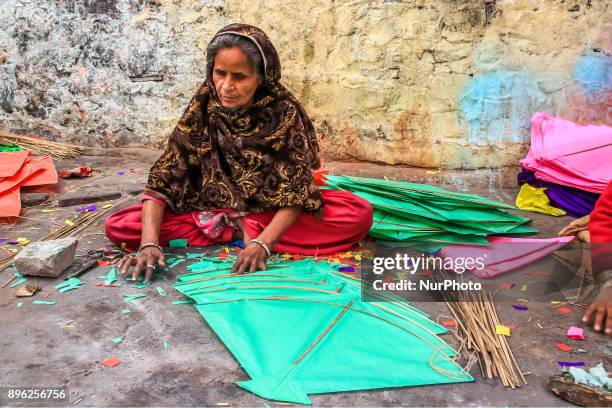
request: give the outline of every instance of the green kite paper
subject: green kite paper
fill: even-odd
[[[398,298],[383,292],[374,293],[381,302],[363,302],[360,281],[338,273],[335,266],[307,259],[280,264],[270,263],[268,270],[244,275],[230,274],[232,263],[209,259],[203,259],[187,268],[192,272],[179,276],[174,288],[195,301],[197,309],[247,372],[251,380],[239,381],[238,385],[264,398],[302,404],[311,404],[308,394],[472,381],[472,377],[455,362],[456,352],[439,337],[446,329],[430,320],[427,315],[405,302],[391,302]]]
[[[374,210],[374,222],[368,234],[382,244],[391,247],[406,246],[411,242],[436,244],[440,247],[448,243],[463,243],[487,245],[486,236],[532,233],[538,231],[527,225],[529,218],[508,213],[513,206],[475,195],[451,192],[437,187],[427,185],[381,179],[340,176],[328,176],[326,188],[349,191],[370,202]]]

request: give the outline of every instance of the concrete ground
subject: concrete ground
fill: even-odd
[[[260,406],[286,405],[264,400],[236,386],[233,382],[248,378],[240,366],[191,305],[173,305],[171,301],[183,298],[171,286],[176,275],[184,272],[186,262],[169,271],[170,280],[156,282],[144,292],[148,294],[135,305],[126,304],[122,295],[137,292],[128,284],[116,289],[95,286],[99,276],[105,275],[110,267],[100,267],[81,276],[87,284],[76,290],[61,294],[53,288],[61,279],[29,278],[44,288],[33,298],[14,299],[15,288],[0,287],[0,386],[68,386],[71,402],[58,405],[105,406]],[[318,395],[311,395],[314,406],[564,406],[568,404],[548,392],[544,383],[548,377],[560,372],[557,361],[583,361],[590,366],[602,361],[610,363],[608,339],[585,327],[586,339],[581,342],[565,338],[565,332],[570,325],[580,326],[581,308],[570,305],[571,313],[562,314],[549,302],[530,302],[528,311],[520,312],[513,310],[510,302],[495,302],[502,322],[516,327],[508,341],[530,384],[519,389],[504,389],[497,380],[483,380],[477,366],[471,368],[476,382],[462,384],[442,385]],[[85,156],[56,163],[58,169],[83,165],[93,166],[98,175],[84,179],[61,180],[52,190],[49,202],[22,210],[23,220],[13,225],[0,225],[0,238],[27,237],[31,242],[45,236],[75,214],[77,206],[57,207],[57,200],[76,191],[84,195],[102,191],[121,191],[126,200],[111,211],[139,201],[136,195],[145,182],[148,169],[160,152],[150,150],[128,149],[114,151],[90,149]],[[400,179],[433,184],[452,190],[479,194],[511,204],[517,192],[515,168],[472,171],[438,171],[365,163],[329,162],[332,173]],[[78,254],[110,244],[103,234],[103,218],[82,232]],[[541,237],[552,237],[570,218],[525,213],[533,219]],[[416,303],[417,307],[436,318],[449,315],[446,305],[439,303]],[[563,352],[554,346],[561,342],[587,351],[583,354]],[[122,363],[112,369],[98,363],[112,356],[119,358]],[[13,267],[0,272],[0,285],[14,274]],[[32,305],[32,299],[55,300],[56,305]],[[154,287],[162,286],[169,295],[161,298]],[[94,203],[100,208],[107,203],[118,203],[122,198]],[[6,245],[0,249],[0,258],[11,254]],[[457,344],[452,334],[442,336],[450,344]],[[123,343],[115,344],[110,339],[123,336]],[[218,249],[210,247],[205,250],[213,256]],[[120,312],[125,306],[132,311],[127,314]],[[15,307],[19,300],[25,302],[21,308]],[[109,175],[100,177],[100,171]]]

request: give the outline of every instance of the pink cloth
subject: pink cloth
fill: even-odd
[[[365,238],[372,224],[372,207],[367,201],[349,192],[321,189],[324,202],[323,216],[319,219],[309,213],[302,213],[293,225],[287,230],[273,250],[279,252],[307,255],[325,255],[347,250]],[[201,212],[177,214],[169,209],[165,209],[160,230],[160,245],[167,245],[169,240],[186,237],[189,246],[206,246],[230,241],[236,229],[229,225],[237,215],[236,210],[224,209],[204,212],[204,220]],[[115,243],[125,243],[132,247],[139,247],[141,238],[141,216],[142,204],[136,204],[109,216],[105,223],[106,236]],[[262,213],[251,213],[243,217],[244,227],[251,238],[257,237],[271,221],[277,211],[269,211]]]
[[[489,245],[485,246],[469,245],[453,245],[442,248],[441,253],[443,257],[454,258],[454,259],[464,257],[475,258],[480,257],[484,258],[484,268],[480,269],[472,268],[469,272],[481,278],[493,278],[502,274],[527,265],[536,261],[558,250],[573,240],[576,237],[571,236],[567,237],[563,237],[544,239],[498,237],[487,237]]]
[[[522,166],[534,172],[537,179],[580,189],[596,193],[601,193],[612,178],[612,127],[589,125],[583,126],[561,118],[552,116],[544,112],[536,112],[531,119],[531,147],[525,159],[520,161]]]

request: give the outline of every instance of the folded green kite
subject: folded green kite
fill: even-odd
[[[389,246],[405,246],[416,243],[431,243],[443,245],[449,243],[487,244],[486,236],[533,233],[538,231],[524,224],[530,222],[529,218],[508,213],[513,206],[475,195],[451,192],[434,186],[382,179],[341,176],[328,176],[326,188],[349,191],[370,202],[374,210],[374,223],[368,233],[379,242]]]

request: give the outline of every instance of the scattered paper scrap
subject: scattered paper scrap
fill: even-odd
[[[506,326],[499,324],[497,325],[496,326],[496,334],[500,335],[509,336],[510,336],[510,328]]]
[[[550,276],[550,272],[538,271],[534,271],[532,272],[527,272],[528,275],[534,276],[538,276],[545,277]]]
[[[158,286],[157,285],[156,290],[160,296],[165,297],[167,296],[167,293],[162,287]]]
[[[522,292],[526,292],[528,287],[528,285],[524,284],[523,284],[521,288],[521,289]]]
[[[513,308],[516,310],[528,310],[528,307],[523,305],[513,305]]]
[[[54,305],[58,302],[52,301],[38,300],[34,300],[33,299],[32,304],[43,305]]]
[[[502,289],[510,290],[511,289],[515,286],[515,284],[511,282],[503,281],[500,285]]]
[[[163,346],[165,350],[168,350],[169,345],[168,341],[163,341]]]
[[[13,288],[18,286],[26,282],[27,282],[27,278],[21,278],[20,280],[15,282],[8,287]]]
[[[121,313],[125,314],[130,313],[131,313],[131,310],[127,308],[123,308],[121,311]]]
[[[173,239],[168,242],[170,248],[184,248],[188,246],[187,243],[188,245],[187,239]]]
[[[572,309],[565,307],[561,307],[557,310],[562,313],[567,314],[572,312]]]
[[[449,319],[451,320],[442,320],[441,323],[444,327],[453,327],[457,326],[457,322],[455,320]]]
[[[70,226],[74,226],[76,224],[72,221],[67,219],[65,220],[65,224],[66,224]]]
[[[568,329],[567,333],[567,337],[568,337],[575,340],[584,340],[584,332],[582,328],[574,327],[573,326]]]
[[[18,302],[17,301],[16,306],[17,308],[21,308],[22,307],[24,302],[22,301]]]
[[[118,358],[114,357],[111,357],[101,361],[101,365],[102,364],[107,367],[112,368],[120,364],[121,362]]]
[[[566,352],[572,350],[572,347],[569,346],[565,344],[561,343],[557,343],[555,346],[559,349]]]
[[[146,294],[142,293],[136,293],[138,294],[124,295],[125,302],[126,301],[130,303],[135,304],[134,301],[137,299],[144,297],[146,297]]]
[[[173,305],[188,304],[193,304],[196,302],[190,299],[180,299],[182,300],[177,300],[172,302]]]
[[[76,289],[86,283],[82,281],[75,277],[74,277],[67,280],[66,281],[55,286],[55,288],[59,290],[60,293],[63,293],[67,291]]]
[[[105,209],[113,207],[113,205],[111,204],[105,204],[105,205],[101,207],[104,209]]]
[[[122,342],[123,340],[123,338],[121,337],[116,337],[111,340],[113,343],[118,344]]]
[[[557,363],[563,367],[572,367],[585,366],[585,363],[583,362],[571,362],[561,361]]]

